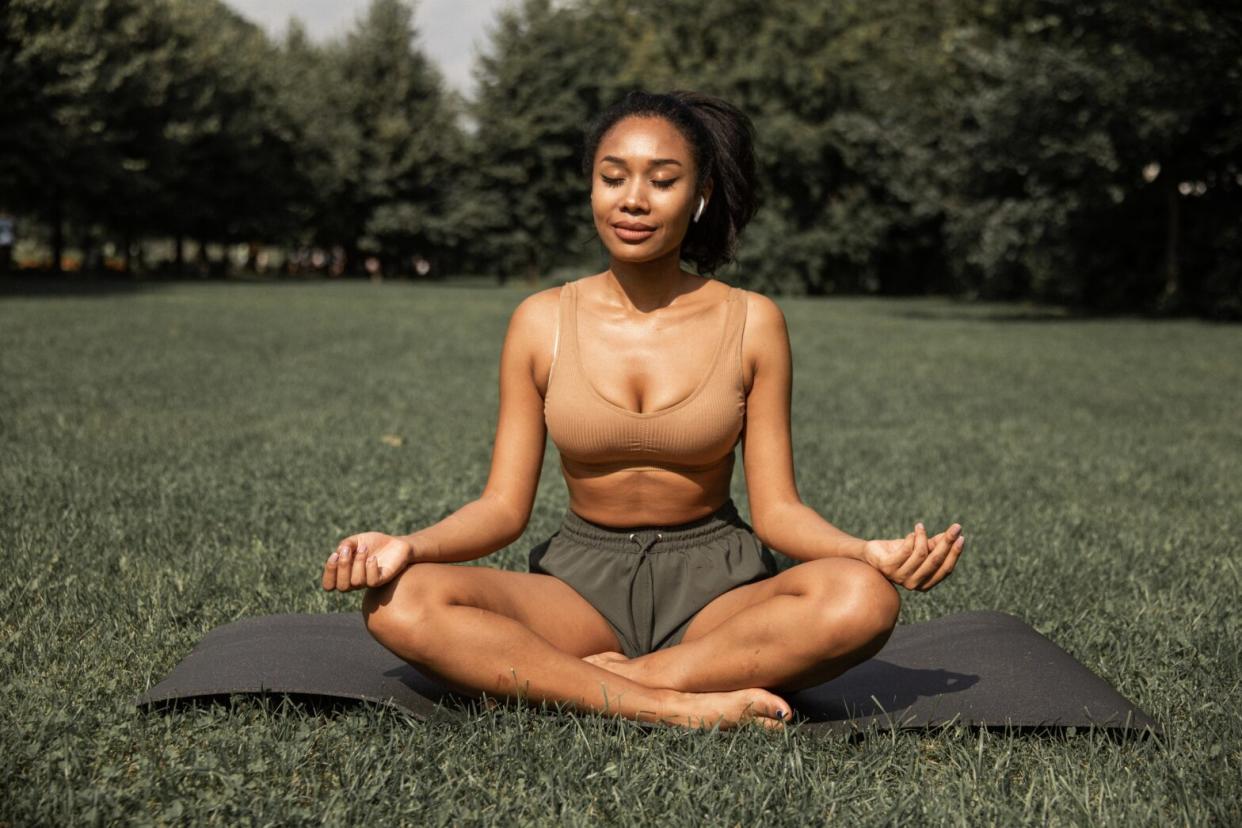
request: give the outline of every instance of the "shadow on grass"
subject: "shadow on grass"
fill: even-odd
[[[931,320],[957,322],[1014,323],[1097,322],[1126,321],[1155,323],[1191,320],[1205,322],[1232,323],[1231,319],[1214,319],[1196,315],[1187,311],[1179,312],[1138,311],[1134,310],[1092,311],[1077,308],[1049,306],[1041,307],[997,307],[988,303],[973,305],[968,302],[963,302],[958,306],[915,309],[908,307],[882,308],[881,313],[892,317],[923,321]]]
[[[1109,318],[1124,318],[1120,315],[1107,316],[1062,308],[992,309],[974,307],[964,303],[961,307],[918,310],[904,308],[889,310],[889,315],[901,318],[920,320],[971,322],[1067,322]]]
[[[454,276],[440,279],[392,277],[376,281],[362,276],[338,277],[276,277],[239,274],[227,277],[159,276],[139,279],[105,274],[36,274],[24,273],[0,274],[0,298],[112,297],[144,293],[180,286],[226,286],[249,285],[307,287],[349,284],[364,286],[369,284],[481,290],[501,289],[534,291],[553,286],[558,282],[542,282],[532,285],[521,280],[508,280],[503,286],[493,277]]]
[[[103,298],[144,293],[170,286],[176,282],[172,280],[138,280],[105,276],[44,274],[40,275],[20,274],[0,277],[0,298],[65,297],[70,298],[93,297]],[[179,281],[190,282],[199,280],[184,279]]]

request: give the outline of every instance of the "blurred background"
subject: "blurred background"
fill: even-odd
[[[927,295],[1053,303],[1095,313],[1136,312],[1242,319],[1242,6],[1203,0],[819,0],[589,0],[433,3],[377,0],[348,3],[193,0],[10,0],[0,5],[0,272],[54,280],[75,272],[103,279],[440,279],[467,275],[500,283],[582,275],[605,266],[578,163],[584,126],[592,115],[629,89],[693,88],[727,97],[756,122],[763,205],[723,279],[774,295]]]

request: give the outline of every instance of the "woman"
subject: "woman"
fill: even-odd
[[[965,543],[958,524],[929,539],[921,523],[903,539],[863,541],[838,530],[801,502],[795,487],[790,435],[791,351],[782,312],[769,298],[682,270],[683,258],[707,274],[731,259],[738,235],[755,211],[752,124],[742,112],[719,98],[686,92],[632,93],[599,116],[588,132],[583,161],[596,228],[611,257],[608,270],[525,298],[511,317],[500,360],[500,409],[491,469],[482,497],[428,528],[398,537],[372,531],[347,537],[325,563],[323,588],[342,591],[368,587],[363,606],[368,629],[386,647],[461,694],[566,702],[574,708],[681,726],[731,728],[749,719],[780,730],[792,712],[779,695],[824,682],[874,654],[891,634],[901,603],[895,587],[926,590],[950,574]],[[451,565],[484,556],[520,538],[531,512],[548,434],[558,447],[571,504],[557,533],[530,551],[530,573]],[[741,443],[753,528],[739,517],[729,492],[736,444]],[[769,546],[801,562],[778,574]]]

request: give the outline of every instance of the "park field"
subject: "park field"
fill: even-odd
[[[1242,613],[1242,328],[1191,321],[1076,318],[1042,308],[929,299],[781,298],[794,349],[793,434],[800,496],[833,524],[857,536],[897,537],[921,520],[934,532],[960,520],[969,539],[955,575],[928,593],[904,593],[903,624],[976,608],[1018,614],[1162,723],[1164,737],[1116,742],[1095,731],[1039,736],[949,728],[847,739],[749,728],[711,735],[544,709],[503,708],[475,713],[466,724],[425,723],[378,706],[310,707],[287,700],[246,698],[146,715],[131,700],[158,680],[212,627],[268,613],[356,611],[360,594],[324,594],[317,585],[322,562],[343,536],[368,529],[404,533],[437,520],[482,493],[496,424],[498,355],[510,312],[532,288],[392,283],[143,283],[104,288],[70,281],[63,290],[0,290],[0,533],[6,572],[0,591],[0,825],[107,823],[262,824],[812,824],[1242,824]],[[554,531],[568,501],[550,441],[532,519],[520,542],[472,564],[525,570],[527,550]],[[744,517],[749,515],[741,461],[732,490]]]

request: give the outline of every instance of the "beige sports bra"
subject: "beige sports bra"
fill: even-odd
[[[557,334],[544,404],[545,425],[566,469],[577,474],[624,469],[670,469],[700,473],[719,467],[731,475],[735,449],[743,428],[746,407],[741,348],[746,312],[745,292],[729,285],[727,316],[712,361],[695,390],[683,400],[666,408],[641,413],[628,410],[604,398],[592,385],[582,363],[577,324],[578,284],[572,280],[561,289]]]

